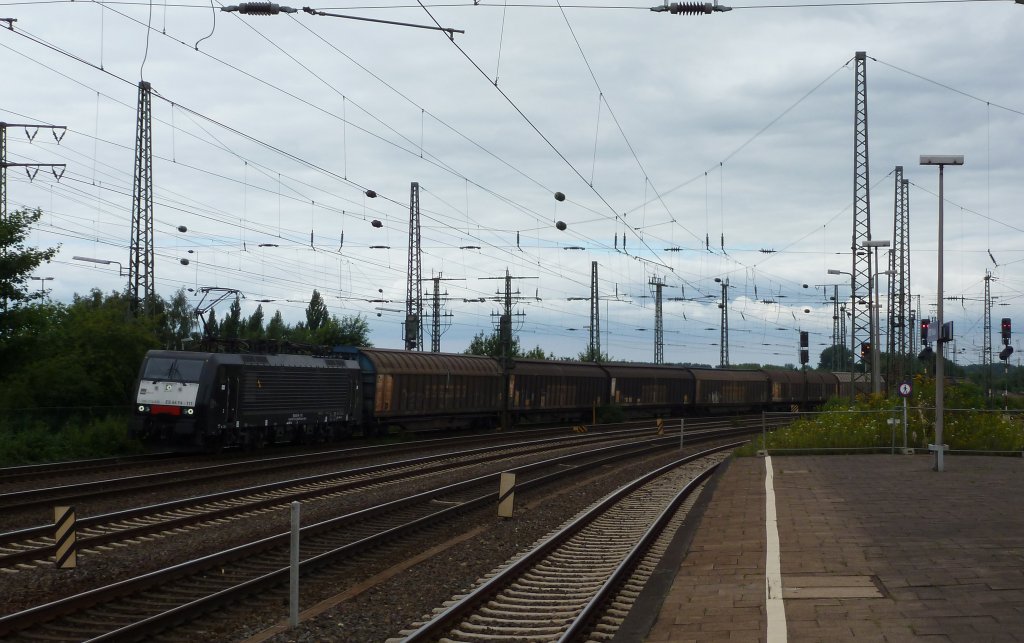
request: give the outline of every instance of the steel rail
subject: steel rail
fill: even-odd
[[[531,434],[527,431],[512,434],[445,438],[437,438],[404,445],[389,445],[362,447],[257,459],[102,480],[52,487],[0,493],[0,510],[16,508],[20,510],[38,506],[48,506],[53,503],[73,504],[80,500],[109,494],[133,492],[153,488],[161,488],[168,484],[186,484],[234,476],[240,473],[267,472],[311,464],[337,462],[384,454],[393,454],[420,450],[427,447],[452,443],[463,444],[479,442],[492,442],[497,438],[502,439]],[[562,435],[539,440],[563,440],[567,437]],[[632,429],[622,429],[621,433],[627,433]],[[603,434],[617,431],[602,431]]]
[[[58,617],[126,596],[139,593],[170,582],[233,562],[249,558],[272,549],[287,550],[290,535],[286,533],[262,539],[161,570],[92,590],[0,618],[0,637]],[[227,603],[233,602],[265,587],[288,581],[288,568],[284,568],[243,582],[236,586],[174,608],[166,613],[152,616],[94,640],[110,640],[141,637],[166,628]],[[303,561],[301,567],[304,573],[324,565],[333,564],[357,551],[423,528],[427,525],[495,501],[498,492],[493,490],[468,501],[447,507],[377,534]],[[598,457],[585,465],[593,467],[675,445],[675,438],[670,436],[653,439],[642,444],[607,446],[584,453],[558,457],[516,468],[521,473],[555,467],[557,471],[525,482],[518,487],[526,490],[563,478],[582,464],[566,471],[565,465],[575,460]],[[392,514],[405,505],[432,500],[440,495],[463,491],[475,485],[486,485],[495,490],[499,472],[457,483],[304,527],[302,531],[303,542],[316,535],[347,528],[365,521],[371,516]]]
[[[36,478],[44,475],[53,474],[67,475],[109,470],[112,467],[128,467],[153,462],[160,462],[182,456],[182,454],[171,452],[128,455],[80,460],[21,465],[0,468],[0,484],[10,484],[20,480]]]
[[[583,636],[594,628],[596,621],[603,615],[604,607],[635,572],[644,557],[657,539],[664,531],[678,509],[722,464],[718,463],[708,467],[683,488],[667,506],[616,569],[559,639],[559,643],[568,643],[572,641],[581,640]]]
[[[469,466],[493,459],[495,451],[519,450],[515,455],[526,455],[550,449],[553,443],[578,440],[580,436],[565,436],[515,445],[506,444],[422,457],[281,481],[176,500],[114,512],[79,518],[76,526],[82,532],[125,521],[226,501],[241,501],[248,496],[257,496],[314,484],[330,485],[330,488],[314,488],[287,494],[287,499],[277,496],[265,497],[234,505],[207,509],[202,512],[166,518],[147,524],[140,524],[93,534],[79,533],[78,543],[80,548],[95,547],[198,523],[273,506],[292,500],[302,500],[369,485],[395,481],[407,476],[409,468],[416,468],[415,475],[446,470],[453,466],[452,459],[475,458],[464,462],[459,462],[457,466]],[[0,555],[0,568],[26,563],[51,556],[57,550],[54,542]],[[54,525],[46,524],[0,534],[0,545],[9,547],[27,541],[53,538]],[[619,439],[618,433],[605,433],[590,439],[595,442]],[[388,471],[393,473],[368,479],[364,477]],[[498,452],[497,457],[510,457]]]
[[[670,470],[716,452],[737,447],[744,442],[740,442],[718,447],[687,456],[651,472],[620,488],[550,537],[546,539],[524,555],[518,558],[507,567],[455,602],[403,638],[403,643],[419,643],[436,640],[451,630],[468,616],[501,592],[517,578],[560,547],[570,538],[579,532],[631,493]],[[591,612],[597,607],[590,607]]]

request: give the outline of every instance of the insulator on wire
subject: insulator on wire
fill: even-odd
[[[672,14],[685,14],[689,15],[696,14],[708,14],[712,13],[712,5],[709,3],[703,3],[692,2],[688,3],[669,3],[669,12]]]
[[[222,7],[221,11],[236,11],[241,14],[254,15],[276,15],[280,13],[295,13],[297,9],[285,6],[281,6],[275,3],[267,2],[244,2],[237,5]]]
[[[727,6],[718,4],[717,0],[712,3],[690,2],[679,3],[675,2],[670,4],[668,3],[650,8],[651,11],[660,12],[668,12],[672,14],[685,14],[689,15],[704,14],[710,14],[714,12],[721,12],[730,11],[733,9]]]

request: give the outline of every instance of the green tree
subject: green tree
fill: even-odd
[[[188,301],[184,288],[180,288],[173,296],[163,316],[160,335],[162,345],[166,348],[176,350],[182,350],[189,339],[196,325],[196,321],[194,309]]]
[[[206,319],[204,329],[204,334],[206,334],[213,338],[219,337],[219,326],[216,317],[216,311],[211,307]]]
[[[280,310],[276,310],[266,328],[266,335],[268,339],[279,340],[284,339],[287,329],[287,328]]]
[[[587,350],[578,354],[576,360],[583,362],[609,362],[609,357],[597,348],[588,346]]]
[[[527,359],[548,360],[552,360],[556,359],[553,353],[550,354],[546,352],[538,345],[522,354],[522,357]]]
[[[244,334],[247,339],[261,339],[264,335],[264,329],[263,325],[264,315],[262,304],[259,304],[256,309],[249,318],[245,321],[245,330]]]
[[[21,362],[17,370],[6,377],[0,387],[0,409],[30,409],[45,408],[63,415],[83,409],[100,409],[123,410],[131,401],[135,378],[145,352],[161,345],[151,320],[132,316],[126,295],[116,292],[105,296],[96,288],[85,296],[76,295],[71,305],[47,304],[40,306],[38,312],[44,312],[45,321],[37,329],[35,349],[31,359]]]
[[[482,355],[496,357],[502,357],[502,347],[498,329],[494,330],[490,335],[486,335],[483,331],[474,336],[464,354],[473,355]],[[510,357],[522,357],[518,338],[513,335],[511,343]]]
[[[236,297],[230,305],[228,313],[222,321],[220,325],[220,336],[226,339],[236,338],[240,337],[242,328],[240,300]]]
[[[332,316],[315,334],[317,343],[328,345],[346,345],[364,347],[372,347],[369,337],[370,328],[367,320],[360,315],[344,316],[340,319],[336,316]]]
[[[326,306],[318,290],[314,289],[310,301],[306,310],[306,327],[311,331],[316,331],[322,326],[328,322],[330,315]]]
[[[29,322],[29,318],[22,314],[24,306],[35,300],[42,299],[44,294],[29,289],[29,279],[40,264],[51,260],[59,248],[50,248],[43,250],[26,246],[25,242],[33,226],[42,216],[42,211],[38,208],[34,210],[16,210],[7,214],[7,219],[0,221],[0,340],[4,340],[24,329]]]
[[[840,372],[848,371],[850,363],[850,351],[847,346],[834,345],[826,348],[821,352],[817,369],[822,370]]]

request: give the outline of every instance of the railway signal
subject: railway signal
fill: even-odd
[[[920,324],[921,332],[921,340],[922,344],[929,344],[929,336],[930,319],[922,319]]]
[[[866,360],[871,357],[872,345],[870,342],[864,342],[861,344],[860,355],[862,360]]]
[[[1011,337],[1011,318],[1002,318],[1001,323],[1001,337],[1003,341],[1004,345],[1009,345]]]

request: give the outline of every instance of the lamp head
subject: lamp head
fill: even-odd
[[[964,155],[920,155],[920,165],[964,165]]]

